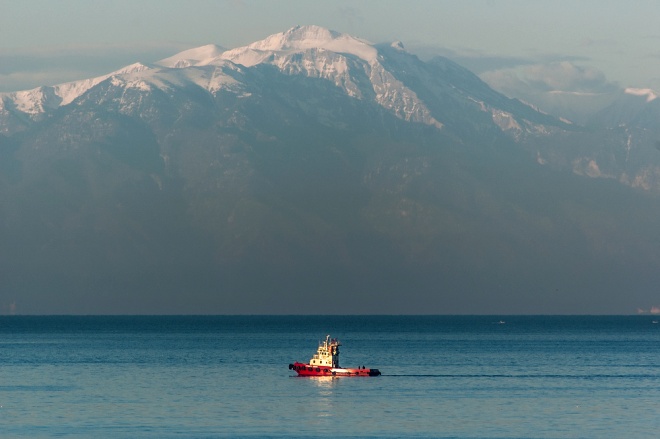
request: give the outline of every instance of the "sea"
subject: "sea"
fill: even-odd
[[[268,438],[656,438],[660,430],[660,317],[637,315],[633,316],[0,316],[0,438]],[[302,378],[287,368],[293,361],[308,361],[327,334],[342,341],[340,363],[344,367],[377,367],[383,375],[375,377]]]

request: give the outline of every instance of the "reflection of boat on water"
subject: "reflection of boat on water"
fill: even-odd
[[[369,369],[364,367],[352,368],[342,368],[339,364],[339,346],[342,344],[336,339],[332,339],[327,335],[325,341],[320,343],[316,353],[307,364],[298,362],[289,365],[289,369],[296,371],[299,376],[308,376],[312,377],[325,376],[375,376],[382,375],[378,369]]]

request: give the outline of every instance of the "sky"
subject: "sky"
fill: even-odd
[[[102,75],[136,62],[153,62],[186,49],[213,43],[229,49],[245,45],[297,25],[315,24],[377,43],[401,40],[409,51],[425,59],[439,55],[448,56],[478,74],[496,89],[514,97],[550,92],[581,93],[607,93],[627,87],[660,89],[660,2],[643,0],[633,2],[617,0],[473,0],[455,1],[433,0],[338,0],[330,1],[300,0],[118,0],[108,1],[86,0],[0,0],[0,92],[23,90]]]

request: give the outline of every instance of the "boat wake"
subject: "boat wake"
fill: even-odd
[[[630,375],[624,374],[620,375],[610,374],[580,375],[554,374],[382,374],[381,377],[419,377],[442,378],[504,378],[527,379],[535,379],[539,378],[548,379],[613,379],[611,378],[628,379],[657,378],[658,376],[654,374],[634,374]]]

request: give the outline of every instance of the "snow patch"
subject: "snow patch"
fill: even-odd
[[[42,113],[48,109],[52,109],[56,108],[60,105],[61,99],[57,94],[53,87],[41,87],[30,90],[17,92],[9,94],[9,98],[13,101],[16,109],[27,114],[34,115]]]
[[[625,91],[626,94],[634,95],[635,96],[646,97],[646,103],[650,102],[658,98],[658,94],[651,89],[626,88]]]
[[[107,79],[114,76],[137,73],[145,71],[150,69],[150,67],[138,62],[122,68],[118,70],[99,77],[66,83],[55,86],[55,92],[61,99],[60,106],[68,105],[88,90]]]
[[[326,29],[319,26],[298,26],[281,33],[274,34],[262,40],[240,48],[233,49],[223,53],[221,57],[249,67],[264,62],[274,55],[281,56],[287,54],[301,52],[313,49],[322,49],[338,53],[354,55],[368,62],[375,62],[378,54],[376,48],[367,41]]]
[[[156,62],[155,64],[160,66],[174,68],[184,68],[196,65],[203,64],[207,61],[215,59],[221,55],[226,50],[221,47],[213,44],[203,46],[183,51],[172,56]]]
[[[491,111],[492,117],[493,122],[500,127],[503,131],[512,131],[520,134],[523,130],[519,123],[511,113],[505,111],[492,109]]]
[[[221,60],[227,60],[246,67],[250,67],[270,61],[274,59],[273,53],[264,51],[257,50],[247,47],[241,47],[224,52],[220,57]],[[218,60],[209,60],[208,63],[214,63]]]
[[[641,169],[632,179],[629,183],[632,187],[643,189],[648,191],[659,187],[660,175],[660,167],[655,166],[652,166]]]
[[[536,160],[538,164],[542,165],[546,165],[548,163],[546,159],[541,155],[540,151],[537,151],[537,156]]]

